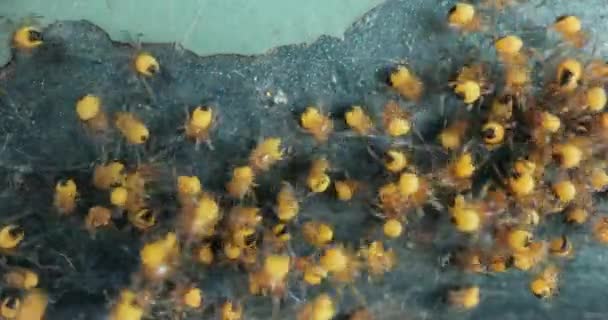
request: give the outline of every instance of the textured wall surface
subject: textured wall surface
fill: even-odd
[[[387,145],[381,138],[368,141],[348,135],[339,120],[334,138],[327,145],[318,146],[297,126],[297,116],[309,104],[320,105],[339,119],[348,105],[365,104],[378,118],[384,103],[397,96],[383,84],[387,68],[397,61],[407,61],[420,74],[431,92],[418,104],[406,104],[415,115],[416,125],[426,138],[434,134],[444,119],[438,108],[444,100],[448,113],[461,105],[447,90],[447,79],[467,60],[492,57],[491,40],[482,36],[461,37],[445,28],[443,21],[451,1],[389,0],[366,14],[345,32],[344,40],[324,35],[312,44],[280,47],[260,56],[219,55],[203,57],[170,44],[143,44],[143,48],[154,54],[161,63],[161,76],[143,82],[133,74],[130,64],[136,48],[112,42],[105,31],[88,22],[59,21],[45,28],[46,45],[31,54],[16,53],[0,73],[0,133],[1,137],[0,172],[2,179],[0,210],[4,222],[19,219],[29,233],[21,255],[5,258],[11,263],[31,264],[42,270],[43,287],[50,289],[53,299],[47,319],[104,319],[100,310],[107,310],[108,298],[128,282],[130,273],[137,268],[137,251],[141,241],[137,232],[106,230],[93,239],[78,224],[82,217],[59,219],[50,209],[53,184],[59,177],[75,177],[84,186],[88,185],[91,164],[104,158],[135,160],[152,158],[178,173],[197,174],[209,190],[221,191],[232,167],[241,164],[257,141],[264,136],[281,136],[291,150],[288,160],[260,179],[258,200],[269,205],[282,176],[301,184],[309,159],[325,153],[335,166],[354,178],[364,180],[376,188],[382,181],[382,166],[369,157],[366,147]],[[397,249],[400,258],[397,270],[372,283],[363,278],[356,286],[379,319],[605,319],[608,312],[606,301],[608,250],[593,244],[585,230],[548,223],[539,234],[570,234],[578,251],[575,261],[559,262],[564,271],[559,295],[552,300],[540,301],[528,292],[529,274],[513,271],[500,275],[470,275],[450,267],[441,268],[439,261],[446,250],[467,241],[450,230],[447,215],[429,213],[429,217],[412,222],[410,234],[390,244]],[[549,57],[563,49],[555,47],[545,28],[556,16],[567,13],[578,14],[591,30],[601,55],[605,50],[606,25],[600,22],[608,12],[603,0],[528,2],[500,14],[495,33],[517,32]],[[102,95],[108,112],[129,110],[141,116],[151,129],[151,142],[144,148],[127,147],[116,135],[107,141],[96,141],[85,135],[73,111],[73,103],[87,92]],[[304,199],[302,219],[322,218],[336,225],[336,238],[357,245],[368,224],[371,210],[368,202],[338,203],[328,195]],[[178,136],[177,129],[183,122],[186,107],[202,103],[216,106],[220,118],[213,136],[214,151],[203,147],[198,150]],[[216,273],[197,272],[192,276],[201,283],[210,303],[226,296],[242,297],[244,275],[231,269]],[[482,295],[480,307],[470,312],[458,312],[445,307],[439,295],[446,286],[461,283],[478,283]],[[252,319],[269,319],[270,299],[243,298]],[[298,299],[291,296],[282,310],[286,319],[291,318]],[[156,186],[159,196],[170,192],[174,181],[166,181]],[[83,189],[82,212],[96,200]],[[174,208],[158,202],[168,224]],[[347,293],[341,305],[345,312],[354,304]],[[416,155],[421,164],[430,156],[422,151]]]

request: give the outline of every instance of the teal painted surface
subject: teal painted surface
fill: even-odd
[[[2,0],[0,4],[0,15],[12,19],[13,25],[2,29],[3,44],[0,48],[0,61],[6,61],[8,54],[8,36],[16,24],[34,16],[42,25],[56,20],[75,19],[83,19],[91,21],[106,30],[113,39],[123,41],[168,42],[177,42],[201,55],[225,53],[258,54],[280,45],[314,41],[321,33],[340,37],[346,28],[360,16],[383,0],[195,0],[52,0]]]

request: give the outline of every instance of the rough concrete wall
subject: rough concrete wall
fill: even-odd
[[[384,146],[386,139],[367,140],[350,137],[339,120],[335,135],[328,144],[319,147],[297,127],[297,116],[310,104],[319,104],[339,119],[348,105],[366,104],[377,118],[386,100],[398,97],[383,83],[387,68],[399,60],[409,62],[427,85],[429,93],[417,104],[405,103],[415,115],[417,127],[426,138],[433,135],[446,117],[438,112],[442,100],[447,111],[462,106],[447,90],[446,80],[467,60],[492,57],[491,42],[484,36],[461,37],[443,27],[444,17],[452,1],[403,0],[387,2],[371,11],[347,31],[343,40],[324,36],[312,44],[280,47],[262,56],[223,55],[200,57],[169,44],[143,44],[143,48],[154,54],[161,63],[162,74],[143,83],[129,68],[135,48],[111,42],[104,31],[84,21],[58,21],[44,30],[46,45],[31,54],[16,53],[0,76],[0,132],[3,138],[0,162],[3,187],[0,204],[3,220],[18,219],[29,235],[18,255],[5,258],[8,262],[40,267],[43,284],[55,299],[47,319],[103,319],[100,310],[107,310],[106,290],[111,294],[128,283],[130,274],[136,269],[141,238],[137,232],[113,230],[100,231],[94,240],[80,226],[85,209],[103,199],[89,188],[91,164],[104,158],[119,158],[132,162],[152,158],[181,174],[198,174],[206,188],[220,193],[232,167],[242,163],[255,143],[264,136],[280,136],[291,149],[288,159],[261,178],[257,196],[261,204],[270,205],[281,180],[287,178],[301,187],[308,161],[317,154],[326,154],[336,167],[375,188],[383,181],[381,165],[368,156],[367,145]],[[539,301],[527,291],[530,275],[517,271],[495,276],[469,275],[453,268],[441,268],[438,260],[448,249],[467,240],[450,231],[447,217],[439,213],[434,222],[443,227],[428,227],[424,218],[408,227],[412,232],[390,244],[400,256],[398,269],[372,284],[364,279],[355,284],[379,319],[602,319],[608,312],[604,299],[606,288],[606,250],[588,240],[587,231],[548,224],[541,234],[570,233],[579,249],[575,260],[563,263],[564,272],[560,295],[549,301]],[[590,0],[575,4],[568,0],[543,3],[527,2],[501,14],[495,33],[516,32],[542,50],[554,50],[544,28],[557,16],[566,13],[579,15],[591,29],[601,54],[606,26],[600,22],[607,11],[601,0]],[[130,110],[141,116],[152,132],[151,142],[144,148],[127,147],[116,135],[107,141],[95,141],[85,135],[73,111],[73,103],[86,92],[102,95],[106,111]],[[301,219],[321,218],[336,225],[336,238],[356,246],[371,223],[369,202],[337,203],[329,194],[304,199]],[[177,127],[183,123],[186,107],[204,103],[216,106],[220,118],[213,134],[214,151],[204,147],[196,151],[191,143],[179,138]],[[244,274],[231,270],[192,273],[192,277],[201,282],[209,303],[244,292]],[[54,181],[66,176],[75,177],[82,190],[79,217],[59,218],[50,210]],[[482,303],[472,312],[456,312],[442,304],[439,292],[448,285],[476,282],[482,289]],[[246,308],[252,319],[269,319],[270,299],[246,298]],[[161,197],[173,191],[173,180],[158,182],[155,191]],[[166,214],[162,223],[171,224],[174,207],[160,201],[156,205]],[[283,310],[286,319],[292,318],[296,301],[289,297]],[[340,307],[348,312],[353,298],[346,295]],[[416,155],[422,166],[429,153]],[[432,241],[421,241],[431,231]]]

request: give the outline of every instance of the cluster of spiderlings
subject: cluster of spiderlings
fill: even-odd
[[[589,219],[593,222],[592,232],[599,242],[606,243],[604,217],[592,218],[595,213],[593,194],[604,191],[608,187],[604,155],[606,90],[606,64],[575,50],[585,45],[587,38],[582,29],[580,20],[574,16],[561,16],[548,28],[562,38],[572,53],[553,61],[553,76],[542,83],[533,83],[531,78],[533,53],[516,34],[508,34],[494,41],[494,46],[498,60],[497,70],[503,74],[503,85],[490,88],[487,81],[490,68],[480,64],[464,65],[453,84],[455,93],[478,114],[474,119],[467,115],[447,126],[439,136],[440,144],[454,156],[453,173],[467,172],[466,179],[475,178],[475,160],[462,161],[463,157],[471,154],[465,141],[476,140],[484,146],[478,161],[491,169],[495,175],[477,192],[469,191],[471,181],[458,191],[450,211],[455,227],[460,231],[473,234],[489,231],[493,238],[492,244],[474,245],[455,253],[454,261],[466,270],[474,273],[503,272],[510,268],[537,273],[530,283],[530,292],[541,298],[549,298],[558,293],[559,271],[555,266],[561,259],[573,256],[574,244],[565,234],[551,239],[535,238],[536,228],[552,215],[562,215],[565,223],[573,225],[585,225]],[[476,31],[483,28],[482,17],[471,4],[458,4],[448,13],[452,27],[465,31]],[[485,161],[502,150],[510,151],[506,157]]]
[[[560,283],[557,261],[573,256],[575,244],[565,234],[547,240],[535,236],[536,228],[551,216],[562,215],[564,223],[580,226],[591,224],[590,231],[600,243],[608,243],[608,220],[595,213],[593,195],[608,188],[608,165],[604,158],[608,126],[605,85],[608,80],[608,64],[576,51],[554,62],[554,76],[539,85],[531,79],[534,54],[516,33],[504,35],[493,43],[498,61],[476,62],[462,67],[448,85],[462,101],[462,109],[439,133],[434,144],[449,159],[446,165],[426,172],[409,159],[416,152],[410,136],[417,132],[411,116],[398,101],[388,101],[378,122],[364,105],[351,106],[344,114],[343,121],[355,135],[365,139],[383,135],[392,142],[380,155],[370,149],[370,157],[384,164],[387,180],[369,197],[382,221],[373,239],[354,249],[334,236],[334,226],[321,220],[298,221],[301,199],[323,193],[335,194],[336,201],[350,201],[363,192],[364,183],[347,177],[336,179],[336,169],[327,157],[321,155],[311,161],[305,176],[305,191],[295,187],[293,181],[282,182],[271,209],[256,202],[256,181],[280,161],[290,161],[287,147],[279,137],[267,137],[258,143],[244,162],[233,169],[222,194],[208,192],[197,176],[183,174],[167,178],[152,165],[125,163],[119,159],[96,164],[91,173],[92,185],[106,196],[107,202],[90,207],[83,224],[91,234],[101,232],[115,220],[125,218],[132,227],[147,234],[139,255],[141,265],[130,286],[117,295],[110,312],[111,320],[138,320],[157,314],[203,314],[208,309],[224,320],[242,319],[245,305],[235,297],[207,304],[203,290],[187,277],[193,264],[204,270],[219,269],[232,264],[247,274],[249,294],[270,297],[277,307],[292,286],[316,287],[326,283],[338,286],[350,285],[364,274],[379,276],[391,271],[398,262],[391,240],[402,236],[410,219],[429,205],[448,216],[455,231],[469,236],[469,245],[451,253],[449,263],[471,273],[501,273],[514,269],[533,273],[528,290],[543,300],[557,294]],[[155,137],[139,116],[130,112],[118,112],[110,116],[104,111],[103,97],[87,94],[75,103],[74,111],[92,137],[115,129],[128,145],[142,145]],[[2,299],[0,314],[5,319],[40,319],[46,307],[46,297],[36,288],[39,276],[32,270],[16,268],[5,271],[6,286],[26,293]],[[183,134],[196,146],[205,141],[211,150],[217,110],[210,106],[196,106],[183,120]],[[402,64],[393,67],[388,78],[388,86],[406,100],[415,102],[430,94],[412,67]],[[177,220],[174,226],[160,226],[147,185],[162,179],[172,179]],[[335,133],[334,118],[317,106],[308,106],[299,116],[299,126],[319,144],[327,143]],[[447,24],[458,33],[481,32],[488,26],[482,9],[467,3],[457,3],[447,14]],[[323,292],[302,305],[297,314],[298,319],[324,320],[333,318],[340,308],[336,297]],[[74,179],[59,180],[54,187],[53,207],[61,216],[75,213],[80,190]],[[575,51],[588,41],[577,16],[558,17],[548,31],[557,33]],[[473,309],[480,303],[483,294],[476,285],[461,283],[444,295],[454,308]],[[34,50],[45,43],[42,32],[34,27],[23,27],[14,34],[14,46],[21,50]],[[163,68],[154,56],[141,52],[133,58],[133,72],[145,78],[157,76]],[[0,228],[0,249],[8,251],[17,249],[27,232],[13,223]],[[305,253],[292,250],[292,233],[299,233],[313,251]],[[372,319],[372,315],[365,309],[352,311],[350,319]],[[491,83],[491,72],[503,73],[502,86]],[[157,303],[161,296],[171,302],[170,307]],[[512,1],[489,1],[499,7]],[[481,235],[491,235],[491,242],[483,241]]]
[[[3,296],[0,302],[0,317],[3,319],[15,319],[19,320],[32,319],[42,319],[48,302],[47,295],[41,290],[37,288],[39,283],[39,278],[37,273],[30,269],[19,267],[9,267],[5,265],[2,282],[3,292]],[[25,231],[17,225],[13,224],[3,226],[0,230],[0,249],[3,255],[8,255],[14,254],[25,237]]]
[[[3,281],[4,294],[0,306],[0,316],[4,319],[15,319],[19,320],[32,319],[41,319],[44,315],[48,301],[47,295],[41,290],[37,288],[39,280],[37,273],[30,269],[18,267],[11,267],[4,270]]]

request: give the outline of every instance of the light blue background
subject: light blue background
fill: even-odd
[[[164,42],[177,42],[201,55],[220,53],[258,54],[279,45],[314,41],[321,33],[340,37],[346,28],[364,13],[384,0],[181,0],[33,0],[0,0],[0,15],[11,20],[2,27],[3,44],[0,48],[0,62],[4,61],[8,55],[9,34],[19,25],[32,19],[42,24],[64,19],[88,19],[106,30],[114,40],[135,41],[141,32],[141,41]]]

